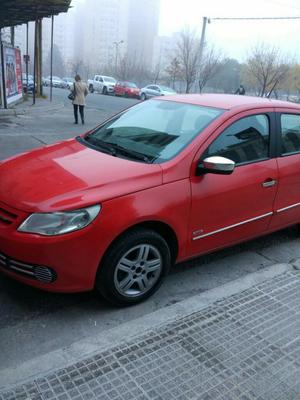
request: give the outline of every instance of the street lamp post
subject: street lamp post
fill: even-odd
[[[117,71],[118,60],[119,46],[121,44],[125,42],[122,40],[118,42],[116,42],[116,41],[112,43],[116,46],[115,61],[115,71]]]

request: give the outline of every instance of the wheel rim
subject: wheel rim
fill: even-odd
[[[118,262],[114,275],[114,284],[117,291],[122,295],[126,297],[136,297],[144,294],[153,288],[161,275],[162,267],[162,258],[159,251],[154,246],[147,244],[141,244],[134,247],[127,251]]]

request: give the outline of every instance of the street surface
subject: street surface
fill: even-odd
[[[0,275],[0,375],[2,368],[15,367],[20,363],[69,345],[76,341],[104,332],[123,323],[137,318],[238,278],[279,262],[286,263],[300,256],[300,241],[296,227],[209,255],[195,259],[175,267],[157,294],[140,305],[124,309],[117,309],[104,302],[95,292],[69,295],[47,293],[32,289]],[[26,150],[63,139],[73,137],[95,126],[111,115],[134,104],[136,100],[93,94],[88,96],[86,112],[86,125],[73,125],[72,107],[67,97],[67,91],[62,89],[54,89],[54,105],[38,103],[35,109],[20,104],[19,109],[25,108],[25,115],[0,117],[0,160]]]

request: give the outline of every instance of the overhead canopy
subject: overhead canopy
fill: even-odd
[[[56,15],[62,12],[66,12],[70,6],[71,0],[0,0],[0,28],[19,25],[27,22],[46,17],[50,17],[52,15]]]

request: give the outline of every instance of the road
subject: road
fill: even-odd
[[[277,233],[181,264],[173,268],[165,283],[152,298],[141,304],[130,308],[120,309],[114,308],[103,301],[96,292],[68,295],[48,293],[29,288],[0,274],[0,375],[2,368],[14,367],[18,364],[57,349],[67,346],[80,339],[105,331],[122,323],[175,303],[194,295],[238,278],[244,275],[266,267],[275,263],[287,262],[300,256],[300,241],[296,227]],[[43,144],[50,143],[61,138],[71,137],[98,124],[105,118],[135,103],[135,100],[125,99],[95,94],[88,96],[87,126],[74,126],[72,122],[72,108],[66,100],[67,91],[56,89],[54,93],[54,107],[50,110],[44,107],[37,108],[18,117],[7,117],[0,119],[0,159]]]

